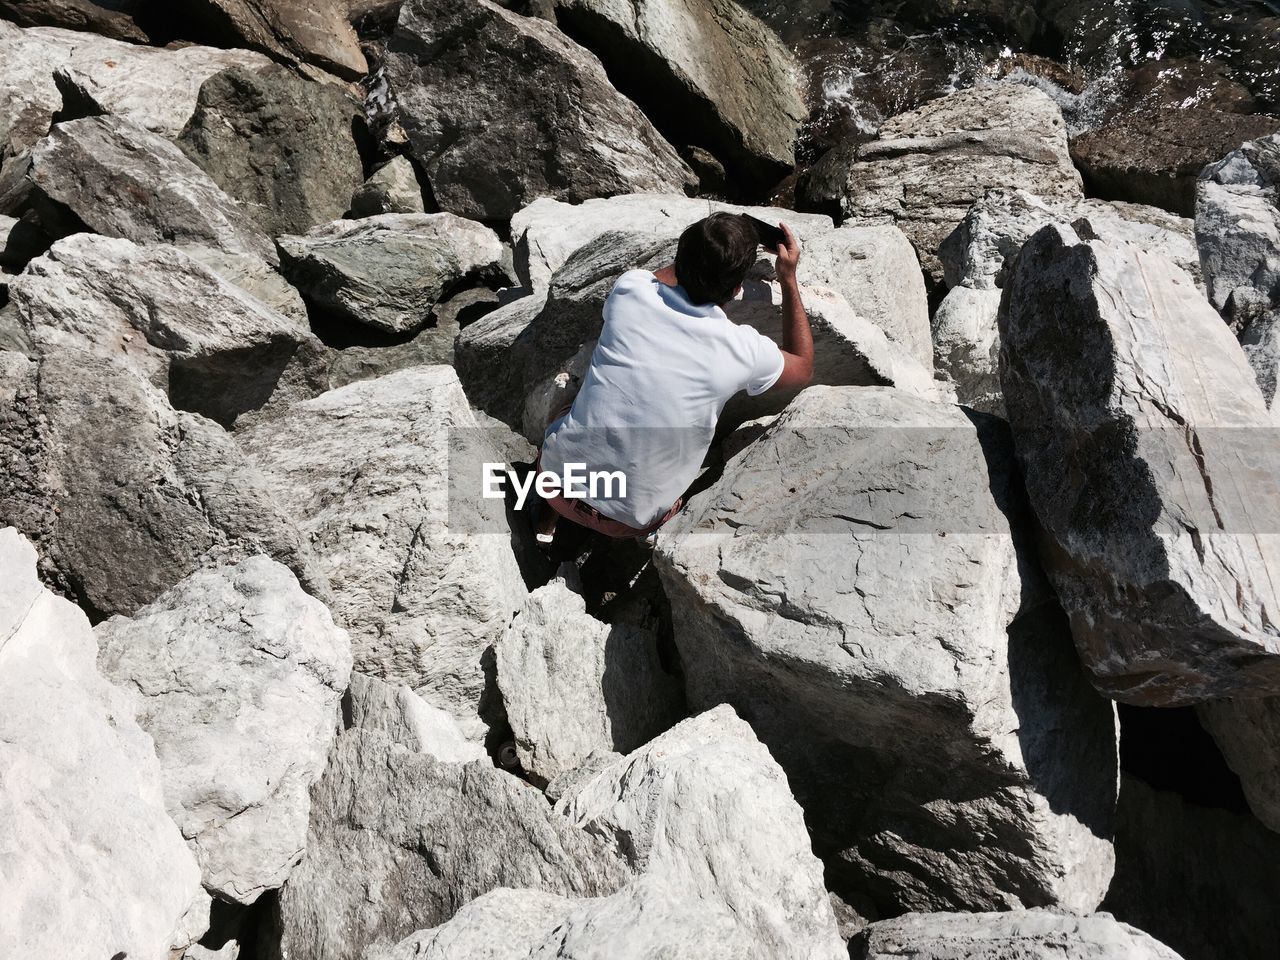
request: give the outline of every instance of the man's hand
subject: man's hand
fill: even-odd
[[[784,223],[780,227],[786,238],[786,243],[776,248],[775,252],[777,257],[775,271],[778,280],[784,282],[796,280],[797,270],[801,254],[801,244],[792,229]]]

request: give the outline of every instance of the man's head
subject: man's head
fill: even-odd
[[[757,259],[758,241],[755,230],[749,222],[736,214],[715,213],[687,228],[680,237],[675,264],[676,278],[694,304],[724,304],[733,298]]]

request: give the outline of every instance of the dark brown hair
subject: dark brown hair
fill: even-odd
[[[676,278],[692,302],[699,305],[711,303],[721,305],[731,300],[758,257],[758,240],[753,226],[739,215],[721,212],[713,214],[687,228],[680,237],[675,264]]]

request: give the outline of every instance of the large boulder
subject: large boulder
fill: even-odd
[[[355,32],[348,20],[346,0],[195,0],[184,14],[206,33],[224,38],[228,45],[248,46],[290,61],[314,64],[347,79],[354,79],[364,74],[368,67]]]
[[[1095,683],[1110,696],[1139,705],[1176,705],[1235,695],[1258,696],[1280,692],[1280,639],[1273,617],[1280,562],[1266,534],[1275,531],[1280,505],[1269,479],[1280,464],[1271,417],[1239,344],[1187,275],[1165,258],[1128,246],[1081,240],[1067,228],[1045,227],[1024,246],[1006,290],[1000,318],[1002,387],[1032,504],[1046,532],[1046,567],[1071,621],[1077,645]]]
[[[358,960],[367,946],[391,943],[419,929],[444,923],[469,901],[499,887],[528,888],[571,897],[596,897],[614,892],[627,878],[626,868],[606,844],[554,813],[537,790],[484,762],[449,763],[412,750],[377,731],[354,728],[340,736],[331,753],[327,769],[314,790],[306,856],[282,890],[277,905],[281,956],[325,960]]]
[[[1179,106],[1129,112],[1072,140],[1071,154],[1092,196],[1156,205],[1182,216],[1194,216],[1197,179],[1205,166],[1216,162],[1242,143],[1280,131],[1280,118],[1220,111],[1212,108]]]
[[[1042,905],[1088,911],[1098,905],[1110,877],[1109,819],[1117,781],[1114,712],[1090,688],[1075,660],[1063,621],[1020,542],[1011,447],[999,421],[888,389],[814,388],[804,391],[757,441],[727,464],[723,476],[660,534],[656,561],[669,597],[691,708],[730,702],[775,752],[800,800],[835,893],[864,893],[884,909],[1002,909]]]
[[[700,960],[834,960],[847,956],[822,879],[821,865],[811,852],[801,813],[790,795],[785,776],[746,724],[723,706],[678,725],[648,745],[606,767],[556,806],[589,834],[601,836],[624,857],[638,876],[611,897],[574,900],[534,890],[497,890],[468,904],[447,924],[409,936],[394,947],[369,951],[364,960],[399,960],[486,956],[498,960],[557,955],[592,960],[657,960],[668,957],[696,957]]]
[[[486,0],[407,0],[386,50],[386,69],[413,152],[429,180],[434,197],[443,209],[478,220],[505,220],[541,195],[572,201],[637,191],[667,192],[693,189],[695,176],[657,131],[636,105],[613,89],[599,61],[544,20],[522,17]]]
[[[925,271],[937,281],[943,279],[937,248],[963,218],[969,207],[992,187],[1020,188],[1043,198],[1082,198],[1080,177],[1070,162],[1065,124],[1059,106],[1046,94],[1034,87],[1013,83],[984,84],[954,93],[888,120],[880,129],[879,138],[860,147],[848,172],[843,201],[844,214],[857,219],[882,218],[897,224],[914,243]]]
[[[102,116],[59,123],[32,151],[30,177],[45,208],[40,211],[45,226],[65,234],[85,230],[142,243],[160,242],[210,247],[257,256],[273,263],[278,259],[273,245],[241,206],[169,141],[120,117]]]
[[[856,938],[854,949],[863,960],[900,960],[905,957],[926,960],[1181,960],[1178,954],[1150,936],[1105,914],[1081,916],[1038,910],[997,913],[959,914],[955,913],[911,914],[875,923]]]
[[[138,727],[127,696],[102,678],[95,665],[97,648],[88,619],[75,605],[43,588],[36,576],[36,552],[14,529],[0,530],[0,637],[0,694],[6,707],[0,713],[0,852],[6,879],[4,921],[0,926],[0,953],[9,957],[121,956],[160,959],[175,945],[179,950],[202,932],[175,937],[184,914],[200,894],[200,870],[163,805],[161,771],[151,738]]]
[[[238,434],[243,446],[271,479],[274,495],[307,538],[318,571],[331,584],[334,618],[351,632],[357,669],[385,679],[408,684],[457,717],[470,737],[479,738],[498,705],[485,677],[493,646],[526,596],[500,501],[481,500],[481,461],[503,462],[478,427],[452,368],[437,366],[413,368],[324,393]]]
[[[609,0],[554,0],[556,22],[565,32],[598,54],[619,90],[646,110],[669,140],[679,146],[700,146],[722,162],[734,190],[759,196],[770,190],[794,168],[796,134],[808,114],[801,94],[799,64],[770,28],[733,0],[642,0],[633,4]]]
[[[362,161],[353,134],[361,106],[341,87],[302,80],[281,66],[258,71],[231,68],[213,76],[201,86],[197,105],[178,142],[187,155],[230,195],[241,201],[250,217],[270,236],[303,233],[313,227],[344,215],[351,195],[365,181]]]
[[[500,273],[504,249],[496,234],[481,224],[446,213],[429,214],[388,214],[357,220],[339,220],[317,227],[302,236],[282,236],[278,241],[284,274],[313,304],[352,321],[392,333],[408,333],[427,324],[433,307],[465,280],[486,273],[494,279]]]
[[[322,773],[335,730],[338,703],[352,670],[350,642],[321,602],[305,594],[290,570],[262,555],[231,566],[194,573],[129,618],[114,617],[96,627],[100,670],[119,686],[137,692],[139,723],[155,741],[163,774],[166,805],[200,863],[204,888],[222,899],[247,905],[266,891],[280,887],[303,854],[310,806],[309,790]]]
[[[653,631],[625,624],[604,624],[587,613],[583,598],[558,580],[533,592],[496,647],[497,680],[523,770],[546,782],[581,765],[593,752],[630,752],[656,737],[683,716],[683,694],[678,681],[662,668]]]
[[[222,427],[202,416],[174,409],[180,399],[218,403],[260,396],[274,380],[271,358],[295,345],[298,332],[289,323],[170,247],[139,248],[128,242],[85,235],[66,239],[12,282],[13,309],[30,357],[7,353],[0,450],[4,462],[0,516],[40,543],[44,575],[98,615],[128,613],[153,600],[215,554],[231,559],[264,552],[288,563],[313,590],[324,586],[306,577],[302,546],[293,523],[275,508],[263,476],[246,462]]]

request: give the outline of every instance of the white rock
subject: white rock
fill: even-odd
[[[5,705],[0,714],[0,855],[6,881],[4,920],[0,925],[0,956],[38,958],[126,955],[159,960],[175,945],[183,947],[202,931],[178,931],[181,920],[201,893],[199,868],[163,805],[160,768],[151,739],[134,722],[129,698],[101,677],[94,664],[97,649],[88,619],[75,605],[43,588],[36,576],[36,551],[14,529],[0,530],[0,697]]]
[[[114,682],[139,694],[138,723],[155,739],[163,773],[166,805],[200,863],[204,887],[223,899],[247,905],[264,892],[281,886],[303,853],[310,806],[309,790],[322,773],[335,730],[336,709],[351,672],[350,640],[319,601],[304,594],[290,570],[260,555],[231,566],[194,573],[131,618],[115,617],[97,626],[100,669]]]
[[[939,375],[954,385],[959,402],[985,412],[1004,414],[998,367],[999,343],[998,318],[1001,294],[999,289],[977,289],[957,285],[950,290],[938,308],[933,320],[935,367]]]
[[[583,598],[558,580],[533,592],[496,648],[497,677],[523,769],[547,782],[579,765],[594,751],[629,752],[654,738],[682,716],[683,696],[677,682],[663,670],[658,658],[656,637],[651,631],[625,624],[606,625],[587,614]]]
[[[334,618],[351,632],[357,669],[394,682],[407,684],[456,716],[467,736],[478,740],[492,706],[485,698],[484,658],[524,600],[525,590],[512,550],[502,502],[481,499],[481,461],[502,462],[477,426],[455,374],[450,367],[427,366],[355,383],[294,405],[277,418],[255,425],[240,434],[244,447],[270,477],[276,497],[307,537],[317,567],[331,585]]]
[[[1003,394],[1026,478],[1029,498],[1048,536],[1047,570],[1071,619],[1077,646],[1098,687],[1119,700],[1142,705],[1177,705],[1230,696],[1280,694],[1280,630],[1274,613],[1280,604],[1280,497],[1270,480],[1280,461],[1272,419],[1239,344],[1185,272],[1157,254],[1080,239],[1068,229],[1047,226],[1026,244],[1005,292],[1001,321]]]
[[[360,673],[353,673],[347,697],[351,715],[351,726],[383,733],[396,743],[401,744],[413,751],[427,754],[442,762],[465,763],[474,760],[488,762],[488,756],[483,747],[466,739],[452,715],[428,702],[405,685],[394,685]]]
[[[762,437],[727,464],[723,477],[661,532],[655,557],[670,603],[692,709],[730,702],[774,751],[807,815],[837,894],[859,892],[885,909],[1010,908],[1045,904],[1091,911],[1106,892],[1113,862],[1108,836],[1117,778],[1114,710],[1088,687],[1064,627],[1020,538],[1009,440],[1000,421],[886,388],[811,388],[800,394]],[[1059,732],[1074,748],[1063,752]]]

